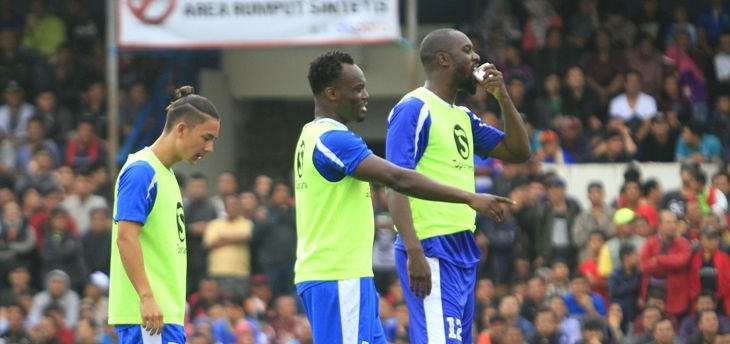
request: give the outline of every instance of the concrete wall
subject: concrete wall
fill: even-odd
[[[566,181],[567,193],[576,198],[585,210],[590,204],[587,197],[587,186],[592,181],[599,181],[603,183],[606,195],[606,201],[611,202],[616,198],[623,183],[623,174],[626,169],[627,164],[620,163],[618,164],[585,164],[563,165],[547,164],[543,165],[543,171],[554,171]],[[643,163],[638,165],[643,181],[653,177],[658,180],[665,192],[680,188],[680,163]],[[710,177],[719,170],[719,166],[715,164],[704,164],[702,168],[708,176],[708,184],[710,181]]]

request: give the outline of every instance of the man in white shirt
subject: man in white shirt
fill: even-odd
[[[718,82],[728,84],[730,84],[730,32],[725,32],[719,37],[718,51],[714,58],[715,76]]]
[[[653,118],[657,112],[657,105],[655,100],[651,95],[641,92],[641,87],[642,83],[641,74],[636,71],[632,70],[626,72],[624,76],[624,90],[625,92],[613,98],[610,103],[609,110],[609,114],[611,118],[623,120],[625,122],[636,120],[644,121]]]

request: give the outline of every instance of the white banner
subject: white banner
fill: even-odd
[[[376,43],[397,40],[400,36],[400,28],[398,20],[398,0],[221,0],[215,1],[193,0],[118,0],[117,7],[118,25],[117,40],[120,48],[215,48],[238,47]]]

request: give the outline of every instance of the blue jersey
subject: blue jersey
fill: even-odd
[[[394,107],[388,118],[388,130],[386,138],[386,159],[400,167],[414,169],[425,152],[428,145],[431,122],[429,110],[424,101],[414,97],[402,101]],[[473,234],[469,231],[462,231],[457,233],[429,238],[421,241],[426,257],[438,257],[464,267],[473,265],[479,261],[480,253],[473,239]],[[484,123],[474,113],[463,107],[465,116],[469,116],[471,123],[475,155],[486,157],[504,138],[503,132]],[[399,235],[396,241],[396,249],[405,250]]]

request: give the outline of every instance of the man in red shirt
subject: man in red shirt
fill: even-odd
[[[691,253],[691,247],[688,241],[677,234],[677,216],[669,210],[663,210],[660,214],[659,234],[648,238],[641,250],[640,259],[640,265],[642,272],[641,294],[642,298],[646,296],[649,289],[665,290],[666,300],[666,314],[677,317],[682,315],[688,311],[689,297],[689,290],[686,286],[689,275],[689,261]]]

